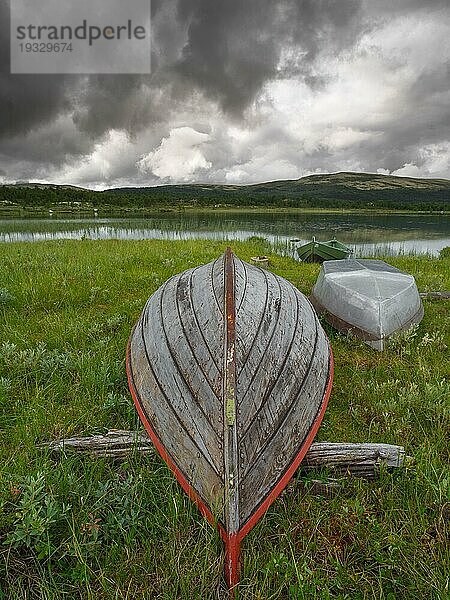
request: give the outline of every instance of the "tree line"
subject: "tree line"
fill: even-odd
[[[266,189],[262,186],[251,188],[222,189],[218,186],[205,187],[189,186],[165,186],[150,188],[125,188],[113,190],[99,191],[88,190],[81,188],[57,186],[40,187],[0,185],[0,202],[13,204],[22,207],[48,208],[67,205],[72,208],[81,207],[102,208],[143,208],[147,209],[164,207],[168,208],[197,207],[255,207],[259,208],[272,207],[299,208],[375,208],[409,210],[449,210],[450,204],[449,190],[444,189],[384,189],[380,190],[343,188],[336,186],[310,186],[306,192],[300,188],[293,191]]]

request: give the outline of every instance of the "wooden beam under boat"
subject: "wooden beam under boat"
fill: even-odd
[[[406,457],[404,447],[397,445],[378,443],[353,443],[313,442],[300,465],[297,473],[301,474],[323,469],[335,474],[337,473],[369,479],[377,478],[380,468],[397,469],[402,467]],[[142,456],[155,456],[155,449],[150,437],[145,431],[135,431],[110,429],[105,435],[77,436],[56,440],[39,444],[39,448],[46,449],[57,456],[63,456],[67,454],[78,454],[85,455],[95,458],[108,458],[120,461],[129,459],[134,452]]]

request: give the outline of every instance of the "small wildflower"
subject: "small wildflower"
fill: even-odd
[[[13,497],[16,498],[21,494],[21,489],[14,485],[12,485],[10,489],[10,492]]]
[[[418,345],[421,347],[429,346],[433,346],[440,350],[446,350],[447,346],[444,342],[444,338],[443,334],[436,331],[430,334],[427,331],[424,335]]]
[[[86,533],[89,535],[94,535],[92,534],[97,533],[100,529],[101,518],[94,518],[94,515],[91,513],[88,514],[90,521],[81,525],[81,531],[82,533]]]

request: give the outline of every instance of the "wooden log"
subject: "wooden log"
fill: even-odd
[[[450,291],[436,291],[432,292],[421,292],[420,295],[421,298],[430,299],[449,299],[450,297]]]
[[[150,438],[145,431],[132,431],[111,429],[104,435],[82,436],[62,439],[50,442],[43,443],[38,445],[39,448],[47,448],[56,455],[73,453],[84,454],[95,457],[122,459],[128,458],[131,453],[135,452],[144,455],[154,455],[155,451],[154,446]]]
[[[404,448],[400,446],[380,443],[341,443],[317,442],[312,444],[300,467],[302,471],[309,471],[326,468],[330,470],[366,478],[373,478],[381,466],[389,468],[398,468],[403,465],[405,458]]]
[[[332,472],[336,472],[369,479],[376,477],[381,465],[386,468],[399,468],[404,464],[405,452],[403,446],[375,443],[342,443],[316,442],[311,445],[300,466],[300,472],[305,473],[320,469],[326,469]],[[121,460],[127,458],[131,453],[135,452],[141,455],[155,455],[154,447],[148,435],[142,431],[115,430],[111,429],[104,435],[99,435],[68,438],[41,444],[38,447],[48,449],[56,455],[76,453],[97,457],[113,458]]]

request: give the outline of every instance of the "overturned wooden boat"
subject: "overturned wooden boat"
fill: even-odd
[[[363,340],[372,347],[378,350],[383,350],[386,338],[398,331],[406,329],[412,325],[420,322],[424,315],[423,307],[414,277],[380,260],[351,259],[344,261],[330,261],[324,262],[313,290],[311,300],[318,312],[324,314],[326,320],[339,331],[350,333]]]
[[[218,526],[226,547],[225,576],[230,589],[237,585],[239,576],[239,550],[241,541],[285,487],[306,453],[322,420],[332,385],[333,363],[330,345],[310,303],[290,282],[265,270],[241,261],[228,249],[224,255],[213,262],[186,271],[171,278],[150,297],[131,335],[127,352],[127,370],[130,389],[140,417],[160,454],[174,473],[183,488],[209,520]]]
[[[297,253],[300,259],[304,262],[322,262],[326,260],[337,260],[347,258],[351,253],[351,249],[334,238],[324,242],[320,242],[313,237],[312,241],[297,247]]]

